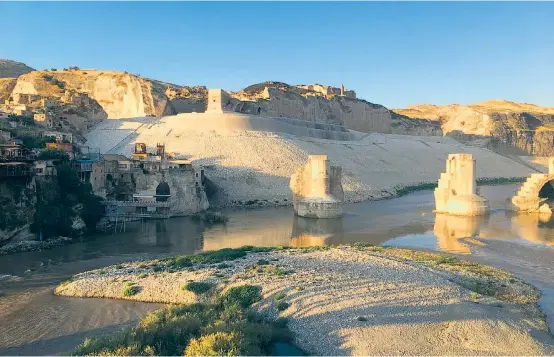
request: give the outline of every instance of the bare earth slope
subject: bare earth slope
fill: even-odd
[[[260,123],[260,116],[244,116],[242,124],[233,126],[228,114],[182,114],[159,119],[147,118],[132,120],[105,120],[87,134],[87,144],[92,147],[98,147],[102,153],[118,153],[130,156],[135,142],[144,142],[152,150],[161,139],[165,142],[167,151],[176,153],[205,166],[206,174],[221,190],[218,201],[210,201],[215,205],[241,205],[249,201],[265,204],[286,204],[290,199],[289,178],[298,166],[305,164],[309,154],[328,154],[333,165],[340,165],[343,169],[342,179],[346,200],[351,202],[388,197],[395,193],[395,187],[416,184],[422,182],[435,182],[443,171],[448,154],[460,152],[472,153],[477,161],[477,177],[505,177],[526,176],[532,172],[530,168],[489,150],[464,145],[449,137],[411,136],[356,133],[357,140],[341,141],[294,135],[289,133],[270,131]]]
[[[28,66],[23,63],[10,60],[6,59],[0,59],[0,78],[16,78],[24,74],[34,71],[34,69]]]
[[[554,107],[542,107],[525,103],[517,103],[501,100],[491,100],[470,105],[453,105],[439,106],[426,104],[410,106],[404,109],[393,109],[396,113],[413,118],[423,118],[441,123],[444,134],[454,135],[464,140],[494,139],[498,142],[508,144],[525,152],[543,156],[554,155]]]

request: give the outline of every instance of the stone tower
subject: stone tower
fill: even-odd
[[[223,113],[226,105],[229,104],[230,97],[224,90],[220,89],[208,89],[208,97],[207,102],[206,113]]]

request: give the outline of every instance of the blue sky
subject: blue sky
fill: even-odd
[[[447,104],[453,103],[466,104],[492,99],[502,99],[554,106],[554,3],[480,2],[439,3],[345,2],[219,2],[168,2],[112,3],[102,2],[12,3],[0,2],[3,34],[0,44],[0,57],[21,61],[37,69],[60,68],[75,65],[84,68],[124,70],[144,76],[183,85],[199,85],[236,91],[248,85],[269,80],[293,84],[322,83],[354,89],[361,98],[393,108],[420,103]]]

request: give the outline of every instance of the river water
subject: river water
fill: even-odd
[[[504,202],[518,188],[514,185],[480,187],[480,194],[488,198],[492,208],[491,216],[476,218],[451,217],[433,214],[434,202],[432,191],[425,191],[394,199],[345,205],[345,214],[342,219],[314,220],[295,217],[291,207],[230,210],[224,212],[230,219],[226,226],[206,226],[189,218],[174,218],[165,222],[155,221],[128,224],[125,233],[107,234],[90,237],[87,241],[44,251],[21,253],[0,257],[0,355],[50,355],[68,352],[85,338],[111,332],[136,322],[148,312],[157,309],[161,305],[115,300],[66,298],[52,295],[52,290],[60,282],[79,272],[121,262],[177,253],[190,254],[202,251],[247,245],[264,246],[290,245],[295,246],[330,245],[359,242],[420,248],[449,252],[469,259],[509,270],[540,288],[543,294],[540,305],[547,314],[550,327],[554,326],[554,222],[534,215],[513,215],[503,210]],[[478,237],[487,245],[469,247],[464,237]]]

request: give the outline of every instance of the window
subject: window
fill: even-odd
[[[127,167],[127,164],[120,164],[118,165],[120,169],[127,169],[128,165]]]

